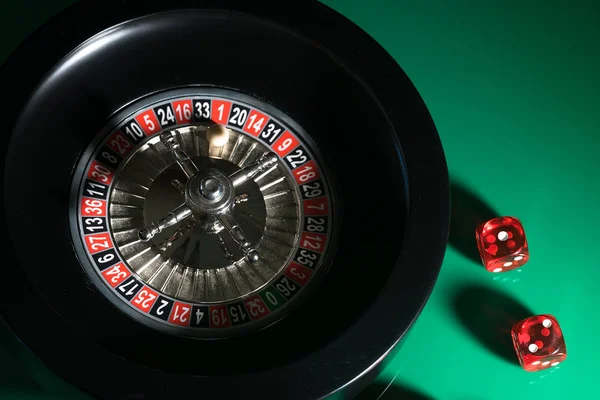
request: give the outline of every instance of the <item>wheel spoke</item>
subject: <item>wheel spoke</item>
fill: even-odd
[[[157,222],[153,222],[145,227],[139,230],[138,234],[140,239],[143,241],[148,241],[156,235],[165,229],[178,223],[186,219],[192,215],[192,211],[186,204],[182,204],[174,210]]]
[[[278,160],[278,156],[273,152],[267,152],[260,157],[257,161],[238,171],[234,173],[229,176],[232,182],[234,187],[237,187],[244,183],[258,174],[264,171],[274,165]]]
[[[195,225],[191,219],[190,218],[189,223],[185,224],[187,225],[182,226],[174,232],[174,234],[162,243],[159,247],[160,251],[165,251],[170,247],[172,246],[174,242],[180,238],[188,232],[192,230]]]
[[[230,251],[221,233],[221,232],[215,234],[224,253],[225,258],[226,258],[231,262],[233,263],[235,261],[234,256]]]
[[[183,171],[188,178],[195,174],[198,170],[197,166],[194,163],[190,158],[181,148],[179,144],[176,140],[172,132],[168,131],[161,134],[160,137],[161,142],[165,145],[171,154],[173,158],[177,163]]]
[[[251,244],[246,238],[241,228],[237,223],[231,213],[227,213],[219,216],[219,220],[232,237],[239,245],[240,250],[244,253],[245,258],[250,262],[253,263],[259,260],[259,253]]]

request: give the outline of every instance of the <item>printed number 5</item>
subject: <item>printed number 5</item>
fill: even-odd
[[[155,127],[155,125],[152,120],[151,120],[149,115],[145,115],[144,118],[144,120],[148,129],[151,131],[154,131]]]

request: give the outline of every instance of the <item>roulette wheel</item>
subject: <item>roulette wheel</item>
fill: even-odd
[[[3,265],[1,316],[24,343],[53,371],[90,395],[101,398],[159,398],[195,395],[230,398],[322,398],[340,391],[358,393],[384,358],[409,330],[432,290],[445,250],[449,224],[449,190],[445,159],[437,131],[421,98],[401,68],[371,37],[334,11],[317,2],[264,3],[191,1],[170,2],[82,1],[51,19],[26,40],[2,66],[0,77],[7,100],[3,113],[11,132],[3,137],[5,258]]]

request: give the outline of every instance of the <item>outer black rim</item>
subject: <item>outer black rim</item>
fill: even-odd
[[[395,345],[420,312],[434,284],[443,255],[447,236],[449,213],[448,179],[444,156],[433,124],[422,101],[409,81],[390,56],[358,28],[319,3],[286,6],[286,11],[268,6],[233,2],[228,8],[268,17],[319,42],[357,75],[378,100],[397,132],[406,166],[409,188],[408,222],[397,266],[410,266],[407,277],[407,268],[395,268],[377,299],[355,324],[317,352],[275,370],[261,372],[253,377],[230,377],[217,382],[225,387],[238,386],[241,393],[248,394],[253,380],[263,378],[276,382],[294,384],[295,371],[303,370],[303,379],[313,385],[296,382],[304,391],[288,392],[284,384],[271,387],[268,393],[276,397],[316,398],[335,391],[352,381],[371,368]],[[163,10],[166,6],[147,2],[143,6],[118,3],[97,4],[89,2],[76,5],[57,17],[23,45],[2,68],[2,77],[11,99],[7,120],[13,124],[36,84],[57,61],[81,41],[99,31],[129,18]],[[85,347],[89,360],[100,360],[118,371],[132,371],[132,364],[115,357],[87,341],[49,309],[40,316],[48,328],[35,331],[26,328],[32,323],[26,311],[47,307],[19,269],[14,268],[9,271],[13,276],[3,282],[20,282],[28,288],[25,292],[20,285],[11,285],[3,291],[2,314],[11,326],[36,353],[56,371],[85,390],[98,386],[97,371],[72,370],[72,360],[78,360],[81,352],[78,348]],[[142,367],[136,367],[133,378],[119,383],[118,393],[159,393],[165,382],[163,373]],[[225,8],[220,3],[187,1],[178,3],[168,8]],[[180,386],[183,394],[196,383],[190,377],[171,377],[168,382]],[[376,349],[365,358],[356,343],[367,342]],[[28,76],[16,83],[14,77],[20,76],[23,65],[34,65]],[[352,360],[343,366],[332,365],[331,360]],[[59,335],[60,341],[48,336],[47,332],[54,330]],[[108,395],[107,389],[96,389],[93,394]],[[141,390],[135,378],[143,378],[145,386]],[[9,243],[8,232],[4,229],[5,240]],[[86,21],[85,27],[77,24],[82,20]],[[265,388],[255,388],[259,394]],[[16,254],[9,257],[16,262]],[[394,246],[399,243],[381,243]]]

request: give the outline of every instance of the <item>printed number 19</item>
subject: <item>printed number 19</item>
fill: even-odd
[[[228,320],[224,309],[214,309],[212,312],[212,320],[213,324],[217,326],[226,324],[227,320]]]

